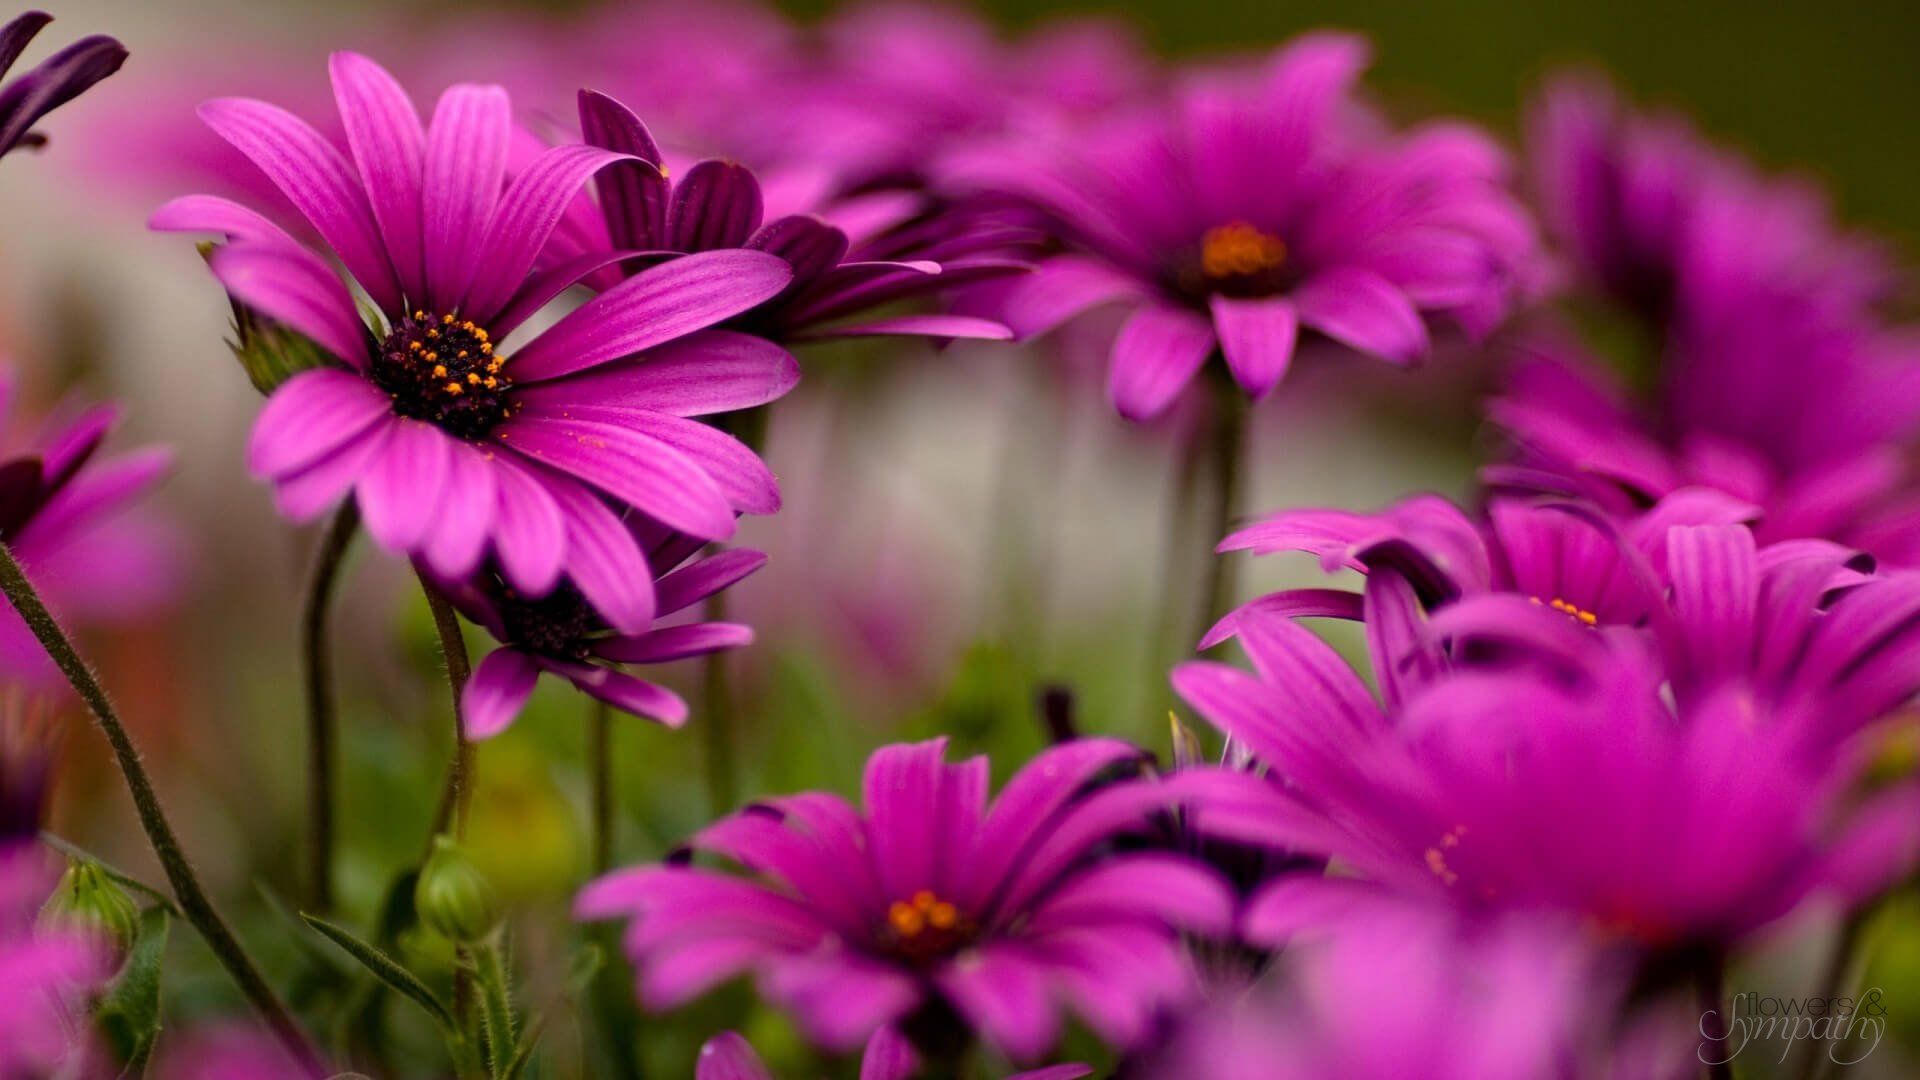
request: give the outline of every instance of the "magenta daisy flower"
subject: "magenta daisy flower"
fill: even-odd
[[[948,213],[873,220],[876,207],[896,214],[917,205],[914,199],[884,198],[843,216],[863,218],[869,230],[856,241],[845,227],[813,212],[786,213],[766,221],[767,199],[754,173],[736,162],[714,159],[697,162],[677,182],[668,180],[664,156],[641,121],[620,102],[588,90],[580,93],[580,123],[587,142],[653,165],[615,165],[597,179],[604,223],[593,223],[589,250],[653,256],[629,261],[636,267],[686,253],[747,250],[776,254],[793,268],[793,280],[779,293],[729,321],[728,325],[780,341],[894,334],[1005,340],[1012,332],[994,320],[949,314],[907,314],[859,322],[858,317],[889,305],[1028,268],[996,251],[1002,232],[969,215]]]
[[[127,51],[115,38],[97,35],[84,38],[55,53],[36,67],[9,81],[7,74],[35,36],[53,19],[50,15],[31,10],[0,26],[0,157],[21,146],[37,146],[46,140],[32,127],[51,111],[65,104],[116,72],[127,57]]]
[[[1680,116],[1631,114],[1603,78],[1572,73],[1553,79],[1540,94],[1528,122],[1528,149],[1544,219],[1566,250],[1578,280],[1658,328],[1749,312],[1755,285],[1803,297],[1825,311],[1852,311],[1888,295],[1897,280],[1884,251],[1871,241],[1842,233],[1834,226],[1824,195],[1811,183],[1766,177],[1735,155],[1706,141]]]
[[[753,973],[767,999],[792,1012],[812,1038],[829,1049],[850,1050],[883,1026],[896,1025],[919,1045],[951,1048],[969,1029],[1018,1061],[1032,1060],[1055,1042],[1063,1003],[1115,1046],[1136,1043],[1158,1009],[1184,997],[1193,987],[1175,929],[1219,930],[1231,916],[1225,884],[1197,863],[1158,852],[1105,852],[1104,842],[1166,805],[1156,784],[1141,781],[1094,788],[1102,778],[1139,761],[1139,750],[1115,740],[1087,739],[1048,749],[1019,772],[989,806],[985,758],[947,766],[944,740],[881,748],[866,767],[864,813],[825,792],[771,799],[726,818],[693,837],[687,853],[708,852],[741,865],[745,876],[676,861],[617,872],[587,887],[575,907],[581,918],[632,917],[625,943],[638,969],[640,1001],[651,1009],[672,1008],[739,974]]]
[[[1142,1074],[1169,1080],[1306,1080],[1334,1076],[1365,1080],[1533,1080],[1540,1077],[1687,1076],[1699,1071],[1683,1067],[1690,1044],[1664,1046],[1666,1069],[1644,1073],[1598,1068],[1599,1062],[1622,1060],[1621,1036],[1606,1019],[1618,1008],[1620,973],[1572,927],[1553,919],[1460,920],[1444,909],[1369,896],[1350,879],[1299,879],[1304,933],[1282,957],[1286,980],[1196,1008]]]
[[[1841,551],[1797,544],[1758,553],[1740,526],[1683,526],[1666,534],[1671,599],[1654,611],[1648,628],[1579,626],[1565,614],[1508,594],[1468,597],[1432,615],[1426,643],[1462,659],[1476,639],[1540,648],[1552,664],[1456,665],[1383,706],[1325,643],[1281,612],[1249,613],[1235,628],[1257,674],[1211,662],[1176,668],[1173,685],[1196,709],[1270,769],[1270,778],[1222,772],[1193,785],[1200,829],[1284,850],[1328,856],[1393,890],[1474,907],[1545,909],[1568,913],[1651,947],[1722,946],[1767,925],[1818,892],[1858,905],[1910,869],[1920,857],[1920,787],[1903,783],[1860,803],[1850,796],[1857,764],[1853,737],[1915,691],[1917,582],[1904,578],[1858,580]],[[1255,898],[1247,919],[1258,924],[1269,900]]]
[[[200,195],[177,200],[155,214],[154,228],[221,232],[232,238],[212,255],[212,271],[237,301],[310,337],[336,364],[300,373],[275,390],[253,431],[249,468],[273,483],[282,512],[305,521],[351,493],[373,538],[391,551],[417,556],[444,577],[461,578],[491,553],[514,589],[535,597],[551,590],[562,574],[617,628],[643,630],[653,615],[650,577],[631,535],[597,492],[679,531],[711,540],[729,537],[738,512],[771,513],[780,501],[772,474],[751,450],[692,417],[762,404],[789,389],[797,376],[791,356],[762,339],[708,329],[780,293],[793,276],[785,261],[759,251],[720,251],[687,257],[642,273],[592,299],[517,346],[509,335],[592,266],[571,263],[539,269],[556,222],[592,176],[622,156],[580,145],[552,147],[507,182],[510,103],[500,88],[460,84],[446,91],[426,127],[391,75],[363,56],[339,52],[330,65],[351,160],[298,118],[263,102],[224,98],[202,106],[202,118],[276,182],[379,311],[383,323],[370,331],[352,294],[324,258],[257,213],[223,199]]]
[[[442,585],[453,604],[467,617],[487,629],[502,645],[479,662],[464,692],[463,713],[469,738],[486,739],[506,729],[517,716],[542,673],[556,675],[590,696],[622,710],[678,728],[687,718],[687,704],[669,689],[624,673],[617,665],[665,663],[747,645],[754,639],[750,627],[726,622],[682,622],[635,631],[617,631],[566,579],[544,597],[528,597],[515,590],[498,569],[488,566],[465,582]],[[750,549],[733,549],[679,565],[705,546],[705,541],[680,534],[649,536],[658,530],[635,529],[637,538],[657,579],[653,584],[655,618],[662,619],[687,609],[752,574],[766,562],[766,555]]]
[[[1414,363],[1430,351],[1429,317],[1444,315],[1476,334],[1497,325],[1534,262],[1531,225],[1505,185],[1504,156],[1486,135],[1461,124],[1439,124],[1392,136],[1348,94],[1366,59],[1366,47],[1355,37],[1311,35],[1282,50],[1259,76],[1211,74],[1193,79],[1172,108],[998,153],[968,168],[978,186],[1023,197],[1050,218],[1068,248],[1004,298],[1007,321],[1023,336],[1043,332],[1099,304],[1119,303],[1130,312],[1112,345],[1108,389],[1121,415],[1140,420],[1160,414],[1216,353],[1246,394],[1261,399],[1283,378],[1303,329],[1395,363]]]
[[[171,462],[169,450],[149,448],[103,458],[99,451],[121,412],[116,406],[101,406],[81,411],[23,443],[0,437],[0,536],[57,616],[81,624],[119,621],[150,612],[170,599],[183,562],[172,528],[141,513],[135,504],[154,489]],[[35,683],[62,687],[66,683],[18,613],[9,605],[0,610],[0,676]],[[0,373],[0,416],[11,403],[14,388],[11,371]]]

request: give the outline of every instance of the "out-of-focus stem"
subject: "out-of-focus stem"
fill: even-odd
[[[604,873],[611,868],[613,840],[613,773],[611,743],[612,711],[607,704],[596,699],[592,702],[589,724],[588,767],[590,779],[590,801],[592,868],[596,875]]]
[[[733,687],[729,675],[726,649],[708,654],[704,659],[703,711],[700,719],[705,731],[705,764],[711,811],[716,816],[732,811],[737,798],[736,759],[734,741],[736,730]],[[705,618],[709,621],[724,621],[726,617],[725,590],[708,597],[705,603]]]
[[[277,1038],[308,1075],[322,1075],[321,1059],[294,1019],[218,913],[198,879],[164,811],[135,746],[101,684],[41,600],[8,546],[0,543],[0,587],[92,713],[110,745],[134,803],[139,820],[175,894],[182,914],[196,929]]]
[[[1869,907],[1850,913],[1840,926],[1815,998],[1830,1003],[1845,993],[1861,936],[1873,909]],[[1826,1065],[1834,1060],[1833,1049],[1837,1040],[1830,1038],[1808,1041],[1804,1056],[1797,1071],[1802,1080],[1812,1080],[1827,1073]],[[1830,1025],[1837,1031],[1840,1025]]]
[[[423,575],[420,581],[437,629],[447,670],[452,703],[454,754],[447,781],[446,794],[434,832],[443,832],[451,817],[452,832],[456,839],[464,840],[472,795],[474,750],[466,735],[462,704],[463,693],[470,674],[470,664],[458,616],[449,600]]]
[[[1184,646],[1189,649],[1231,608],[1237,586],[1237,560],[1216,553],[1214,549],[1229,531],[1239,508],[1248,408],[1246,397],[1229,384],[1216,393],[1207,449],[1210,468],[1210,513],[1204,516],[1200,549],[1205,569],[1197,625]]]
[[[316,913],[330,912],[333,904],[332,860],[334,844],[334,778],[336,769],[337,723],[332,683],[332,659],[328,630],[331,602],[345,553],[358,529],[357,504],[349,499],[334,516],[316,555],[303,609],[302,640],[307,711],[308,761],[308,864],[309,904]]]
[[[1700,1058],[1707,1065],[1709,1080],[1732,1080],[1731,1055],[1728,1049],[1729,1022],[1724,995],[1724,959],[1714,955],[1703,961],[1696,972],[1697,1004],[1701,1014],[1700,1032],[1705,1041],[1701,1049]],[[1706,1019],[1710,1013],[1713,1020]]]

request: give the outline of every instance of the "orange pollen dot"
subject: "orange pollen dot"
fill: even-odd
[[[895,901],[889,908],[888,919],[891,926],[904,937],[915,937],[924,929],[925,919],[921,912],[914,906],[904,902]]]
[[[454,321],[454,316],[450,314],[442,316],[442,324],[451,325]]]
[[[443,365],[436,364],[433,369],[433,373],[435,377],[443,378],[447,376],[447,368]]]
[[[461,385],[457,382],[448,382],[445,386],[445,391],[452,396],[457,396],[463,393]]]
[[[1202,237],[1200,258],[1203,271],[1209,278],[1220,279],[1254,275],[1278,269],[1285,261],[1288,248],[1283,241],[1242,220],[1209,229]]]
[[[1583,609],[1563,599],[1555,598],[1545,605],[1568,616],[1578,622],[1589,627],[1596,627],[1599,619],[1596,613]],[[1531,602],[1537,605],[1543,604],[1539,597],[1531,597]]]

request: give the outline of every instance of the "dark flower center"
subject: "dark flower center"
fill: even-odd
[[[596,613],[574,586],[564,581],[545,597],[529,599],[506,587],[498,588],[494,599],[501,616],[508,643],[539,655],[570,661],[589,660],[591,639],[604,629]]]
[[[952,903],[941,899],[929,890],[920,890],[910,900],[896,901],[889,906],[886,926],[881,932],[883,945],[902,959],[917,965],[951,956],[974,941],[979,931],[973,922]]]
[[[1178,272],[1182,289],[1200,299],[1216,294],[1238,297],[1253,297],[1273,295],[1284,291],[1290,282],[1292,268],[1288,266],[1288,247],[1283,240],[1243,220],[1206,229],[1189,263]]]
[[[514,408],[506,396],[514,383],[502,370],[505,359],[496,356],[487,331],[472,322],[416,309],[393,328],[372,361],[372,382],[391,397],[395,414],[431,422],[457,436],[479,439],[512,414]]]

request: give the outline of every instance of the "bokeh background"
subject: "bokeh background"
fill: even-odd
[[[774,561],[737,591],[739,615],[759,627],[760,643],[733,662],[742,682],[741,786],[749,794],[817,787],[854,791],[865,754],[877,743],[947,731],[962,749],[990,751],[1002,776],[1045,739],[1035,700],[1048,687],[1070,693],[1079,726],[1166,747],[1165,651],[1153,641],[1174,501],[1164,428],[1131,428],[1110,415],[1094,373],[1066,371],[1036,350],[887,344],[803,355],[804,383],[777,411],[768,455],[784,486],[787,510],[741,533]],[[302,574],[316,536],[286,528],[242,466],[241,448],[258,399],[222,344],[229,313],[189,244],[142,228],[176,171],[127,116],[186,126],[198,97],[294,84],[324,103],[324,52],[348,43],[403,71],[424,49],[447,78],[506,78],[465,28],[530,12],[575,19],[585,5],[527,4],[43,0],[63,38],[110,31],[132,48],[126,70],[59,115],[50,150],[0,169],[0,349],[40,408],[73,391],[128,403],[120,444],[171,443],[180,460],[158,503],[192,538],[174,612],[91,641],[203,869],[240,915],[244,935],[284,971],[311,962],[277,904],[299,891],[303,731],[294,652]],[[1528,92],[1548,69],[1575,63],[1609,71],[1637,100],[1675,107],[1770,167],[1802,172],[1828,187],[1846,221],[1882,232],[1906,256],[1920,243],[1920,147],[1911,120],[1920,96],[1920,7],[1886,0],[1833,5],[1483,0],[1304,3],[1150,0],[1106,5],[998,0],[974,6],[1013,33],[1068,13],[1116,18],[1170,58],[1266,48],[1310,26],[1356,28],[1377,46],[1371,89],[1397,113],[1469,115],[1512,137]],[[424,841],[446,756],[444,688],[424,607],[401,566],[358,550],[340,608],[338,662],[344,719],[342,908],[364,920]],[[1257,410],[1247,510],[1311,503],[1374,506],[1416,489],[1464,490],[1479,438],[1470,409],[1487,357],[1445,357],[1413,377],[1310,370]],[[574,934],[564,909],[586,869],[585,704],[548,687],[513,733],[484,747],[473,835],[478,855],[519,909],[515,924],[536,985],[558,981]],[[674,680],[696,705],[693,726],[675,734],[632,720],[614,728],[621,814],[617,861],[656,857],[709,817],[696,669]],[[97,737],[75,715],[65,742],[54,829],[137,874],[157,878]],[[723,1024],[742,1025],[774,1062],[818,1070],[773,1016],[746,1013],[744,994],[635,1032],[646,1075],[679,1076],[698,1042]],[[1920,948],[1907,904],[1882,921],[1875,968],[1908,1046],[1920,1045]],[[227,985],[184,935],[176,935],[175,1014],[186,1020],[230,1007]],[[1750,978],[1768,993],[1794,993],[1824,929],[1791,931]],[[557,1040],[551,1075],[614,1075],[572,1036]],[[1318,579],[1311,565],[1247,566],[1242,594]],[[1895,1047],[1864,1066],[1910,1076]],[[782,4],[801,19],[820,18],[833,3]]]

